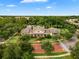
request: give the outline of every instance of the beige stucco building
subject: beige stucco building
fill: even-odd
[[[54,28],[49,28],[47,29],[43,27],[45,26],[40,26],[32,25],[28,25],[26,28],[21,31],[22,36],[23,35],[27,35],[25,34],[30,35],[34,37],[44,37],[48,35],[52,35],[50,36],[55,35],[59,35],[60,33],[60,29]]]

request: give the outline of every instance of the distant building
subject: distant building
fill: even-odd
[[[79,20],[77,19],[69,19],[65,21],[69,22],[67,23],[73,24],[79,26]]]
[[[44,26],[38,26],[32,25],[28,25],[26,28],[21,31],[22,36],[23,35],[27,35],[25,34],[30,35],[34,37],[44,37],[48,35],[52,35],[50,36],[55,35],[59,35],[60,33],[60,29],[55,28],[51,28],[45,29]]]
[[[29,17],[23,17],[26,18],[28,20],[31,18]]]
[[[19,19],[24,18],[28,20],[29,20],[30,17],[22,16],[17,16],[14,18]]]
[[[79,35],[79,29],[77,29],[75,33],[78,37]]]
[[[79,20],[77,19],[69,19],[65,21],[71,22],[75,22]]]

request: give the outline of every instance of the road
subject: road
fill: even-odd
[[[0,42],[0,45],[6,43],[4,42]]]

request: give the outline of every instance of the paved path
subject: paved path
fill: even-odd
[[[4,42],[0,42],[0,45],[6,43]]]
[[[49,58],[60,57],[69,56],[70,54],[71,53],[67,53],[65,54],[53,56],[35,56],[35,58]]]

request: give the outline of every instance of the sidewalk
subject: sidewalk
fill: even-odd
[[[53,56],[35,56],[35,58],[49,58],[60,57],[69,56],[70,54],[71,53],[67,53],[65,54]]]
[[[0,42],[0,45],[6,43],[4,42]]]

